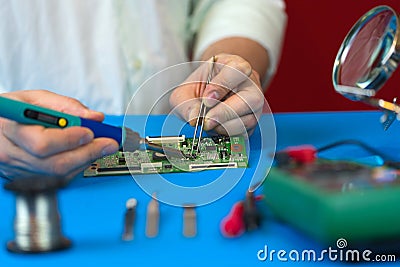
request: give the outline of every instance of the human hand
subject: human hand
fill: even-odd
[[[25,125],[14,122],[4,118],[0,118],[0,176],[8,179],[19,178],[26,178],[36,176],[51,176],[71,179],[91,164],[96,159],[106,155],[114,153],[118,150],[118,145],[116,141],[106,138],[94,138],[93,132],[87,128],[81,127],[71,127],[63,129],[47,128],[36,125]],[[2,96],[86,118],[99,121],[104,120],[104,115],[99,112],[93,111],[84,106],[78,101],[74,99],[43,90],[29,90],[0,94]]]
[[[212,78],[209,84],[205,85],[211,64],[210,62],[205,62],[188,77],[185,82],[173,91],[170,97],[170,103],[179,116],[194,126],[198,117],[202,98],[207,108],[204,124],[204,130],[208,131],[212,130],[220,134],[229,135],[245,134],[246,133],[251,134],[258,122],[258,119],[262,113],[263,106],[265,101],[261,85],[260,78],[257,72],[251,68],[250,64],[242,58],[236,55],[220,54],[215,57],[215,64],[213,70]]]

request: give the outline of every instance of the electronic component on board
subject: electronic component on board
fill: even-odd
[[[176,143],[180,143],[185,141],[185,135],[180,135],[182,136],[169,136],[157,137],[153,137],[147,136],[146,139],[149,143],[162,144]]]

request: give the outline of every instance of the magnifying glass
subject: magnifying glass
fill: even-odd
[[[386,130],[400,113],[400,106],[396,104],[396,99],[390,102],[375,97],[376,94],[382,87],[396,69],[400,59],[400,43],[398,43],[400,29],[399,18],[395,11],[390,6],[379,6],[372,9],[362,16],[351,29],[345,38],[336,57],[334,64],[332,77],[335,90],[347,98],[354,101],[360,101],[373,106],[379,108],[385,112],[381,122]]]

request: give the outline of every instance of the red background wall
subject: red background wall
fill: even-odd
[[[276,75],[272,81],[266,93],[267,100],[273,112],[323,111],[364,110],[372,108],[363,104],[348,100],[334,91],[331,77],[334,60],[341,43],[349,30],[361,16],[374,7],[380,5],[388,5],[400,13],[400,0],[330,0],[286,0],[288,19],[286,34],[279,67]],[[379,93],[380,97],[389,100],[396,96],[400,97],[400,66]]]

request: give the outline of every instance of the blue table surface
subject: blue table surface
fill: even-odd
[[[240,181],[229,193],[217,201],[197,208],[197,236],[193,238],[185,238],[182,234],[182,208],[161,204],[161,211],[159,235],[154,238],[146,238],[145,233],[146,207],[151,198],[138,187],[130,175],[89,179],[79,176],[66,188],[59,192],[59,207],[62,218],[63,233],[74,242],[69,250],[35,255],[23,255],[10,253],[5,249],[6,242],[14,238],[13,227],[15,204],[14,194],[0,188],[0,266],[178,266],[275,266],[287,264],[316,265],[313,261],[282,262],[277,259],[261,261],[257,258],[257,252],[266,246],[271,250],[313,250],[320,251],[327,248],[323,245],[283,223],[266,216],[260,229],[245,234],[239,238],[229,239],[222,236],[219,230],[220,221],[229,211],[233,203],[243,199],[248,183]],[[278,149],[293,145],[312,144],[318,147],[343,139],[357,139],[395,158],[400,146],[400,127],[397,122],[387,131],[383,131],[379,121],[381,113],[375,112],[330,112],[326,113],[302,113],[274,114]],[[134,196],[138,202],[134,241],[122,242],[121,237],[126,200]],[[368,158],[368,154],[354,147],[342,147],[324,155],[333,158]],[[117,125],[123,124],[123,116],[107,116],[106,122]],[[325,266],[334,266],[347,264],[339,261],[324,260]],[[163,117],[154,116],[149,119],[150,123],[158,123]],[[268,208],[263,202],[259,206],[268,213]],[[364,267],[377,263],[359,263]],[[207,175],[205,170],[198,175]],[[397,263],[384,263],[389,266]]]

